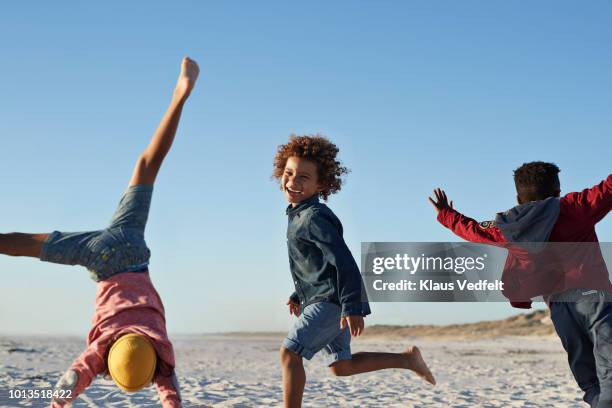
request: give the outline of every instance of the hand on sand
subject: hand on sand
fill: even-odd
[[[200,72],[198,64],[193,60],[187,57],[184,57],[181,64],[181,69],[177,83],[175,89],[175,95],[180,98],[184,98],[188,97],[194,87]]]
[[[439,212],[443,209],[448,208],[453,208],[453,202],[448,203],[448,200],[446,194],[442,189],[438,188],[434,190],[434,194],[436,198],[435,202],[430,196],[429,200],[436,210],[438,212]]]
[[[343,329],[348,325],[351,335],[355,337],[361,335],[364,329],[364,320],[362,316],[356,315],[346,316],[341,318],[340,323],[340,328]]]
[[[292,315],[299,316],[300,312],[300,308],[299,304],[295,302],[290,298],[289,299],[286,304],[288,305],[290,315]]]

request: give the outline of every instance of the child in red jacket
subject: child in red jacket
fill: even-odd
[[[531,298],[542,295],[549,305],[553,323],[567,353],[571,371],[584,393],[584,400],[594,408],[611,408],[612,402],[612,285],[598,244],[583,244],[598,242],[594,225],[604,218],[612,207],[612,175],[594,187],[560,197],[559,167],[550,163],[533,162],[524,164],[514,172],[518,206],[497,215],[495,221],[478,222],[456,211],[443,190],[435,189],[435,199],[428,198],[438,212],[438,221],[457,235],[471,242],[509,246],[509,254],[503,276],[504,292],[514,307],[531,308]],[[546,242],[567,243],[557,244],[557,255],[562,252],[563,261],[553,274],[538,273],[537,268],[526,273],[530,266],[526,259],[537,259],[534,250],[525,258],[512,249]]]

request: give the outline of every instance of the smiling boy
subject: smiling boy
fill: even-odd
[[[306,378],[302,358],[310,359],[321,350],[325,352],[331,372],[338,376],[346,376],[389,368],[399,368],[410,369],[430,383],[435,384],[434,378],[423,359],[418,347],[410,346],[402,353],[386,353],[362,352],[351,354],[350,344],[351,336],[359,336],[364,331],[364,317],[371,312],[365,295],[363,282],[357,265],[343,238],[343,228],[341,222],[326,205],[319,202],[319,197],[326,201],[330,195],[340,191],[342,183],[341,177],[349,171],[336,159],[338,148],[326,138],[318,135],[291,136],[287,144],[279,146],[274,162],[274,177],[279,181],[289,205],[286,211],[289,219],[287,234],[290,267],[295,289],[287,302],[289,313],[299,317],[284,340],[280,351],[283,379],[284,407],[301,407]]]

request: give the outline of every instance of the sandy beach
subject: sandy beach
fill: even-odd
[[[353,342],[353,351],[401,351],[406,344],[414,343],[420,346],[438,381],[437,387],[430,386],[408,371],[391,370],[345,378],[331,376],[319,355],[306,363],[307,379],[304,407],[584,407],[578,388],[570,374],[560,342],[553,336],[523,337],[507,336],[483,339],[469,338],[405,338],[369,336]],[[226,335],[181,336],[173,338],[183,401],[186,407],[274,407],[282,404],[278,352],[281,334],[253,335]],[[84,347],[83,339],[68,337],[0,337],[0,407],[23,406],[37,407],[48,405],[48,400],[9,399],[9,390],[49,389]],[[155,389],[151,387],[138,393],[128,394],[121,392],[111,380],[100,378],[74,403],[75,407],[138,407],[159,406]]]

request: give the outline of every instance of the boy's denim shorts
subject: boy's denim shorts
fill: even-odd
[[[40,257],[41,261],[71,265],[81,265],[88,269],[93,280],[100,281],[122,272],[138,272],[147,270],[150,254],[144,238],[144,234],[151,202],[153,185],[137,185],[129,187],[122,198],[109,226],[105,229],[96,231],[70,233],[55,231],[49,235],[43,246]]]
[[[335,304],[327,302],[319,302],[306,306],[283,342],[284,347],[309,361],[320,349],[325,352],[328,365],[340,360],[351,360],[350,344],[351,338],[349,328],[340,329],[341,307]]]

